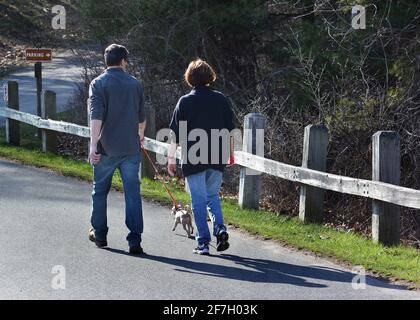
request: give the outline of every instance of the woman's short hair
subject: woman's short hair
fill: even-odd
[[[187,82],[189,86],[193,87],[202,86],[210,84],[215,81],[217,77],[215,72],[211,66],[205,61],[198,58],[192,61],[189,65],[185,72],[184,77],[185,81]]]
[[[105,60],[107,66],[118,66],[122,63],[121,62],[124,58],[128,63],[128,56],[129,52],[128,51],[124,46],[116,44],[110,44],[105,50],[104,56]]]

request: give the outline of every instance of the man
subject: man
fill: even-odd
[[[142,205],[140,193],[139,168],[140,164],[140,148],[143,143],[145,126],[146,126],[143,89],[140,83],[126,72],[128,61],[128,51],[124,46],[113,44],[106,48],[104,56],[107,67],[106,71],[90,83],[89,101],[91,128],[90,153],[89,158],[93,168],[94,178],[92,195],[93,205],[91,220],[92,227],[89,232],[89,239],[101,248],[107,246],[107,235],[108,231],[107,218],[107,196],[110,190],[114,171],[119,168],[124,188],[126,225],[129,230],[127,238],[130,254],[143,254],[141,244],[143,228]]]
[[[182,144],[182,172],[187,182],[190,193],[194,218],[197,227],[196,238],[198,245],[192,252],[202,255],[209,255],[209,245],[211,238],[207,222],[207,210],[208,208],[213,222],[213,234],[217,240],[216,248],[218,252],[227,250],[229,246],[227,229],[223,222],[223,216],[219,194],[222,182],[222,175],[225,165],[234,165],[232,130],[234,129],[233,114],[229,101],[223,94],[210,88],[211,84],[216,80],[216,75],[212,67],[206,62],[200,59],[196,59],[189,64],[184,76],[185,80],[192,89],[190,93],[180,98],[174,111],[170,126],[172,136],[172,140],[168,156],[168,171],[170,175],[175,175],[176,169],[175,152],[178,144]],[[206,137],[200,137],[198,143],[194,139],[190,140],[189,136],[194,133],[203,133]],[[220,136],[213,137],[212,132],[225,132]],[[200,147],[199,152],[195,152],[197,143]],[[181,129],[185,124],[186,130]],[[182,132],[186,133],[184,137]]]

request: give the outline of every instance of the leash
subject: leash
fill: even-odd
[[[159,180],[161,180],[162,184],[167,192],[172,201],[174,206],[178,211],[179,207],[174,197],[168,187],[167,187],[163,178],[159,173],[159,172],[152,160],[147,150],[146,150],[143,145],[141,148],[148,159],[150,164],[151,164]],[[162,179],[159,179],[160,178]]]

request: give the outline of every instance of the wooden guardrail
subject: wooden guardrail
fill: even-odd
[[[242,151],[235,151],[235,162],[241,166],[240,181],[239,203],[241,207],[258,209],[259,198],[261,183],[259,174],[249,174],[245,171],[250,169],[301,184],[300,205],[300,219],[305,222],[322,223],[324,216],[323,204],[325,190],[333,191],[373,199],[372,226],[372,236],[374,241],[389,245],[398,244],[400,237],[400,206],[420,209],[420,190],[411,189],[399,186],[400,166],[399,136],[395,132],[381,131],[374,134],[373,139],[372,180],[366,180],[337,175],[325,172],[328,140],[328,130],[322,125],[310,125],[305,128],[303,159],[302,166],[295,166],[268,159],[261,156],[264,137],[260,129],[264,129],[265,122],[262,114],[250,114],[245,117],[243,147]],[[43,151],[54,151],[55,142],[51,132],[61,132],[88,138],[90,137],[90,127],[48,119],[50,114],[55,114],[55,94],[45,91],[43,97],[43,117],[37,116],[19,111],[18,87],[16,82],[9,82],[8,107],[0,108],[0,116],[6,117],[6,136],[7,142],[16,145],[20,144],[19,123],[25,123],[42,129]],[[146,137],[144,146],[148,150],[160,155],[167,156],[169,144]],[[181,153],[179,148],[175,156],[181,159]]]

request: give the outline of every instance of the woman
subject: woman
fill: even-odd
[[[228,99],[221,93],[213,90],[209,87],[216,79],[216,75],[212,67],[202,59],[196,59],[189,64],[184,76],[185,80],[192,89],[190,93],[180,98],[174,111],[170,126],[172,138],[171,145],[168,156],[168,173],[173,176],[176,172],[176,161],[174,157],[177,145],[182,144],[182,172],[188,184],[190,192],[192,208],[197,231],[196,238],[198,245],[192,252],[204,255],[209,255],[209,245],[211,238],[207,222],[207,210],[209,210],[213,224],[213,234],[217,240],[217,251],[223,251],[229,248],[227,228],[224,224],[219,195],[222,181],[222,175],[225,165],[233,165],[233,141],[231,133],[234,128],[233,121],[233,114]]]

